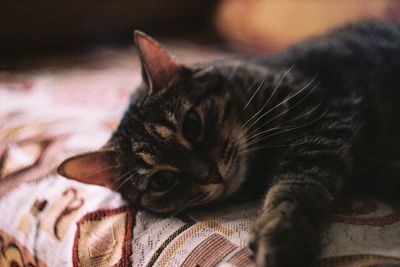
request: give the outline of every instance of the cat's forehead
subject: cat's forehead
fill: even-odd
[[[194,101],[188,96],[183,94],[179,95],[177,94],[172,96],[168,97],[161,98],[157,101],[148,106],[144,106],[140,107],[140,111],[142,120],[144,126],[154,125],[157,126],[161,126],[163,125],[173,127],[179,127],[179,121],[185,112],[188,110],[194,105]],[[160,127],[154,127],[157,129]]]
[[[179,100],[176,106],[169,106],[168,108],[152,109],[148,110],[140,116],[141,120],[136,122],[136,127],[132,128],[133,132],[130,138],[131,148],[133,152],[137,153],[146,152],[145,154],[151,154],[153,158],[163,154],[163,152],[174,146],[184,143],[181,129],[182,121],[185,111],[189,109],[191,104],[186,100]],[[150,157],[143,154],[139,154],[144,161],[151,164],[153,160],[148,160]]]

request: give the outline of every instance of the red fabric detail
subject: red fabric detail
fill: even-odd
[[[75,233],[73,248],[72,247],[73,253],[72,258],[73,266],[77,267],[81,266],[79,262],[79,247],[80,229],[80,225],[87,221],[98,221],[106,217],[117,214],[125,212],[126,213],[125,222],[125,234],[124,243],[122,246],[122,256],[117,265],[117,267],[127,267],[132,266],[132,262],[131,258],[132,254],[132,242],[133,236],[134,218],[134,214],[132,209],[127,206],[117,208],[113,209],[100,209],[85,215],[77,222],[77,229]]]

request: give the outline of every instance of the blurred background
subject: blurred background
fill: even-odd
[[[128,1],[90,0],[86,1],[74,0],[65,1],[43,0],[1,0],[0,5],[0,54],[3,62],[26,56],[75,51],[82,51],[101,46],[119,47],[132,45],[132,33],[134,29],[139,29],[161,39],[187,40],[200,44],[218,44],[220,48],[228,48],[237,51],[271,51],[283,48],[301,39],[327,30],[339,24],[367,17],[373,17],[384,20],[392,20],[400,15],[400,0],[335,0],[331,1],[309,0],[170,0],[134,0]]]

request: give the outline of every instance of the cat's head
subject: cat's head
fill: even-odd
[[[226,197],[237,191],[245,176],[246,170],[246,158],[239,153],[244,143],[244,133],[242,127],[241,109],[231,81],[228,77],[231,73],[214,66],[202,65],[187,67],[174,60],[157,42],[140,32],[135,32],[135,38],[142,65],[143,82],[135,92],[129,107],[110,140],[101,150],[73,157],[63,162],[58,169],[61,175],[84,182],[106,186],[118,191],[133,205],[159,213],[176,212],[189,207],[200,205]]]

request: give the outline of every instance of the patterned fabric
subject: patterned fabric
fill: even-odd
[[[124,110],[128,97],[135,85],[140,82],[140,69],[132,51],[96,51],[91,56],[48,59],[46,66],[18,72],[0,72],[0,266],[180,266],[254,266],[251,251],[247,248],[248,230],[257,213],[258,203],[250,202],[234,205],[223,205],[187,213],[177,217],[159,217],[146,212],[133,210],[127,206],[118,194],[102,187],[82,184],[56,175],[54,169],[61,160],[70,155],[97,148],[105,142]],[[339,200],[334,215],[327,218],[323,227],[322,252],[315,265],[319,267],[364,266],[400,266],[400,204],[384,202],[359,196]],[[175,48],[175,55],[187,61],[206,60],[220,56],[211,51],[185,46],[184,50]],[[25,62],[26,66],[32,67],[36,62]]]

